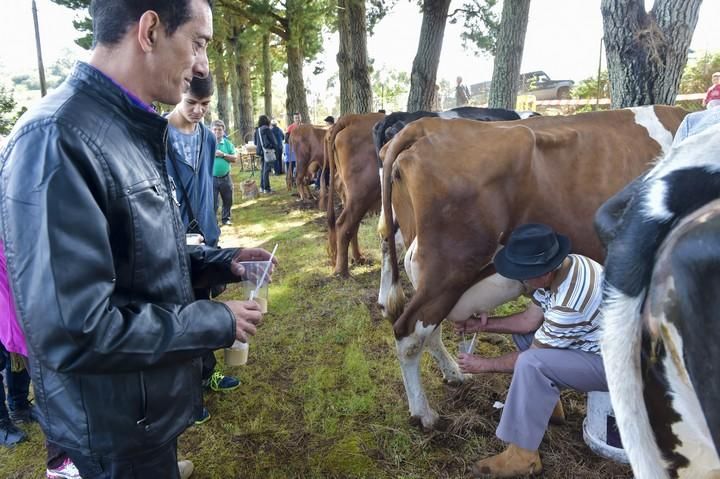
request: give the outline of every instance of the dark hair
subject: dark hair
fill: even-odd
[[[265,126],[270,126],[270,121],[267,115],[260,115],[258,122],[258,127]]]
[[[218,119],[216,120],[214,120],[211,125],[213,129],[214,128],[217,127],[221,127],[224,129],[226,128],[225,124],[222,120]]]
[[[334,125],[335,121],[334,117],[330,115],[325,118],[324,121],[329,123]]]
[[[168,35],[172,35],[178,28],[191,19],[191,10],[190,5],[193,0],[92,0],[89,11],[92,17],[93,39],[93,46],[98,44],[113,45],[119,43],[122,38],[133,24],[138,22],[141,16],[147,11],[152,10],[157,13]],[[207,0],[209,4],[212,8],[212,0]]]
[[[214,92],[214,84],[213,80],[212,75],[208,73],[207,77],[203,78],[202,77],[194,76],[190,84],[188,92],[190,94],[198,99],[211,97]]]

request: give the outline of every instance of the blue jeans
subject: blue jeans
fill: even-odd
[[[276,160],[275,159],[275,154],[274,150],[266,150],[264,156],[262,163],[261,184],[261,190],[269,192],[271,191],[270,180],[270,175]]]
[[[27,369],[24,369],[20,372],[12,372],[9,354],[0,343],[0,370],[4,370],[8,389],[7,404],[10,410],[16,410],[29,408],[30,404],[28,400],[30,379]],[[1,374],[0,377],[0,419],[8,419],[8,410],[5,404],[6,397]]]

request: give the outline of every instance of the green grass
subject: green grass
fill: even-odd
[[[361,478],[414,479],[467,477],[473,460],[501,450],[502,444],[493,436],[500,414],[490,406],[496,400],[504,400],[509,377],[497,374],[476,378],[458,389],[443,385],[438,370],[426,354],[422,366],[426,390],[432,405],[449,421],[445,432],[424,433],[411,426],[390,324],[382,319],[375,304],[379,279],[379,250],[375,230],[377,217],[366,218],[360,230],[360,245],[371,264],[352,267],[350,279],[332,277],[326,250],[325,214],[300,204],[297,198],[285,192],[284,178],[271,178],[276,194],[242,202],[237,190],[232,227],[223,227],[222,245],[262,246],[269,250],[277,243],[279,264],[271,284],[269,311],[251,344],[248,365],[224,370],[241,378],[242,387],[230,393],[206,393],[206,403],[213,417],[206,424],[189,429],[179,440],[179,455],[196,463],[194,478],[286,479],[291,478]],[[585,408],[580,395],[568,395],[565,402],[570,424],[562,428],[552,428],[541,448],[548,478],[591,478],[630,477],[629,469],[595,457],[583,443],[580,426]],[[0,478],[38,478],[44,472],[42,434],[37,426],[31,426],[31,440],[11,450],[0,448]],[[485,354],[499,354],[510,349],[509,341],[480,342],[478,349]],[[228,299],[240,299],[241,289],[232,285],[223,296]],[[454,353],[454,338],[445,327],[446,345]],[[505,308],[509,311],[522,307],[517,304]]]

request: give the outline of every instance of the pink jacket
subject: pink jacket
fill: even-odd
[[[8,279],[7,269],[3,243],[0,240],[0,341],[7,351],[25,356],[28,355],[27,347],[24,335],[21,329],[16,316],[14,304]]]

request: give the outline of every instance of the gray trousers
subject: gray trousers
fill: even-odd
[[[512,336],[521,353],[515,365],[511,383],[496,435],[501,440],[529,450],[537,450],[541,442],[549,422],[550,417],[563,389],[572,389],[583,392],[596,391],[608,391],[602,357],[598,354],[568,349],[530,348],[534,334]]]
[[[218,205],[219,207],[218,196],[220,196],[222,203],[222,208],[221,219],[222,223],[230,222],[233,193],[233,188],[231,175],[229,174],[222,177],[213,177],[213,186],[214,208],[215,213],[217,216]]]

